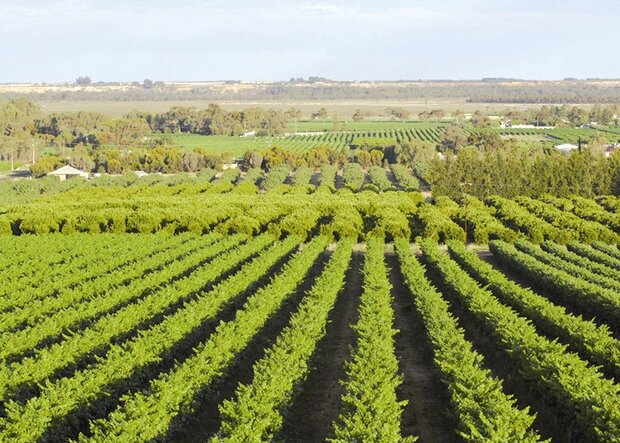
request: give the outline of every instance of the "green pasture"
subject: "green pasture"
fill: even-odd
[[[9,161],[0,161],[0,172],[4,172],[12,170],[11,169],[11,162]],[[14,164],[14,168],[16,169],[22,166],[23,164],[19,162],[15,162]]]
[[[172,142],[184,150],[190,151],[199,148],[210,152],[221,153],[230,153],[236,156],[242,156],[247,150],[264,150],[274,145],[273,138],[265,137],[248,137],[226,136],[208,136],[196,134],[167,134],[166,136],[170,138]]]

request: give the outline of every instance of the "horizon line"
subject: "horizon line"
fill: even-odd
[[[141,80],[92,80],[90,85],[105,84],[113,84],[117,83],[126,84],[140,83],[147,79],[156,82],[161,82],[170,84],[185,83],[195,83],[199,84],[218,83],[274,84],[281,83],[396,83],[431,83],[452,82],[456,83],[481,82],[485,83],[500,82],[564,82],[579,81],[583,82],[592,81],[620,81],[620,77],[585,77],[587,78],[569,77],[550,79],[499,77],[463,78],[459,79],[439,78],[395,79],[361,79],[339,80],[325,78],[321,77],[317,80],[311,81],[302,77],[296,78],[292,77],[287,80],[251,80],[229,79],[197,80],[158,80],[147,77]],[[69,85],[76,84],[76,80],[68,81],[0,81],[0,85]]]

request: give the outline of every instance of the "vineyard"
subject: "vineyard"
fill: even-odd
[[[203,148],[216,152],[230,152],[237,155],[241,155],[248,150],[263,150],[275,146],[296,152],[306,152],[318,146],[326,146],[339,151],[366,145],[386,146],[414,141],[421,141],[438,145],[449,122],[362,122],[346,128],[337,127],[328,129],[319,124],[317,129],[310,125],[302,125],[316,130],[303,132],[299,128],[297,133],[276,137],[249,137],[209,136],[178,134],[170,135],[172,141],[185,149]],[[620,134],[612,129],[597,130],[588,128],[554,128],[548,129],[526,128],[493,128],[481,129],[468,125],[464,125],[465,132],[469,134],[477,134],[489,131],[504,137],[526,138],[550,145],[564,143],[576,144],[580,141],[587,142],[594,134],[601,134],[611,142],[617,142]]]
[[[232,169],[216,179],[70,189],[26,202],[0,205],[0,360],[0,442],[153,442],[269,442],[398,442],[620,442],[620,201],[617,197],[581,198],[467,198],[457,201],[444,197],[430,201],[417,191],[418,180],[404,167],[371,168],[366,176],[358,164],[349,164],[341,173],[331,165],[320,170],[275,168],[266,177],[260,169],[242,175]]]
[[[242,137],[187,135],[172,135],[171,140],[186,149],[201,148],[217,152],[230,152],[236,154],[242,154],[248,150],[261,150],[276,146],[295,152],[306,152],[318,146],[326,146],[341,152],[346,148],[354,148],[370,142],[387,146],[414,140],[438,143],[444,130],[449,125],[437,123],[412,123],[406,126],[386,129],[385,125],[376,129],[356,130],[343,130],[310,132],[294,134],[277,137]]]
[[[579,141],[586,142],[595,134],[599,134],[606,138],[610,143],[617,142],[619,134],[605,128],[598,130],[587,128],[552,128],[548,129],[528,128],[505,128],[497,130],[500,135],[507,137],[514,137],[518,138],[523,136],[530,137],[537,140],[549,142],[554,144],[563,143],[577,144]]]
[[[371,142],[380,146],[415,141],[421,141],[436,144],[440,142],[444,131],[448,127],[448,123],[410,123],[402,126],[388,127],[391,125],[377,125],[377,129],[370,129],[360,130],[354,129],[300,133],[276,137],[239,137],[217,136],[187,135],[172,135],[170,139],[185,149],[203,148],[215,152],[230,152],[237,155],[241,155],[248,150],[263,150],[276,146],[295,152],[306,152],[318,146],[327,146],[338,151],[342,151],[347,148],[355,148]],[[607,138],[610,143],[618,140],[618,133],[610,130],[600,131],[592,129],[560,128],[547,129],[491,128],[482,129],[469,126],[465,126],[465,131],[469,134],[496,133],[504,137],[526,137],[550,145],[561,143],[577,143],[581,140],[586,142],[596,134],[600,133]]]

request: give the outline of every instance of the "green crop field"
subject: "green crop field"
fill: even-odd
[[[242,156],[247,150],[261,150],[266,149],[273,145],[272,139],[260,137],[243,137],[221,136],[208,136],[193,134],[167,134],[166,136],[170,138],[173,143],[179,146],[184,150],[192,150],[198,148],[204,149],[211,152],[222,153],[226,152],[231,153],[237,156]]]
[[[322,167],[317,186],[308,183],[311,171],[299,169],[291,185],[287,169],[273,169],[266,178],[259,170],[241,176],[238,170],[195,177],[116,178],[75,187],[62,181],[54,192],[41,191],[27,203],[0,203],[0,360],[0,441],[6,442],[297,441],[355,441],[408,442],[418,438],[431,442],[616,441],[620,431],[620,398],[616,381],[620,375],[620,248],[620,204],[617,197],[583,198],[466,198],[458,202],[442,196],[431,203],[414,190],[418,184],[406,167],[369,169],[369,181],[353,166],[340,178],[334,166]],[[22,194],[29,184],[13,188]]]
[[[273,146],[277,146],[298,152],[305,152],[317,146],[327,146],[340,151],[360,144],[366,139],[373,142],[393,144],[416,140],[438,144],[444,130],[450,124],[443,122],[438,123],[413,121],[408,122],[374,121],[351,122],[347,124],[343,121],[336,124],[337,130],[332,131],[332,122],[300,121],[297,128],[298,132],[306,134],[294,134],[277,137],[251,137],[209,136],[186,134],[172,134],[168,135],[173,142],[185,150],[200,148],[215,152],[229,152],[239,157],[248,150],[263,150]],[[585,143],[596,134],[602,134],[610,142],[616,142],[620,137],[620,133],[610,129],[599,130],[587,128],[583,129],[571,128],[538,129],[534,128],[498,128],[480,129],[466,124],[465,131],[472,134],[490,131],[505,137],[509,137],[549,146],[561,143],[577,144],[580,140]]]
[[[523,2],[493,1],[195,1],[0,1],[0,273],[0,443],[620,443],[620,65],[618,31],[620,0]]]
[[[229,152],[239,156],[248,150],[263,150],[273,146],[277,146],[298,152],[305,152],[317,146],[326,146],[341,151],[358,143],[363,143],[365,138],[378,142],[394,143],[415,140],[427,141],[435,143],[439,142],[441,134],[446,127],[446,123],[394,122],[360,122],[357,129],[342,131],[334,131],[306,134],[288,135],[277,137],[258,137],[207,136],[188,134],[166,134],[170,139],[184,150],[199,148],[215,152]],[[300,128],[299,132],[303,132]]]
[[[572,143],[577,143],[579,139],[586,142],[596,134],[602,134],[609,142],[615,142],[620,137],[620,133],[616,133],[611,130],[605,129],[600,130],[588,128],[555,128],[551,129],[521,128],[506,128],[497,130],[501,135],[519,137],[525,136],[534,137],[541,141],[546,141]]]
[[[11,170],[11,162],[0,161],[0,172],[9,171]],[[15,165],[15,167],[18,167],[20,165]]]

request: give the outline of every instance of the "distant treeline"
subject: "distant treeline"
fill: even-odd
[[[169,145],[170,141],[163,134],[176,133],[186,133],[206,135],[226,135],[237,136],[247,132],[272,136],[284,134],[292,111],[286,112],[260,108],[248,108],[242,111],[226,111],[216,104],[211,104],[205,110],[191,107],[173,107],[167,112],[156,114],[132,112],[120,118],[112,119],[100,113],[88,112],[70,112],[45,114],[37,103],[23,97],[0,104],[0,161],[12,160],[25,162],[31,159],[34,151],[38,157],[42,147],[55,147],[62,151],[66,147],[88,146],[92,148],[116,148],[124,150],[132,148],[152,148]]]
[[[518,81],[507,79],[486,79],[482,81],[361,82],[305,81],[294,79],[290,82],[243,84],[243,88],[235,88],[236,82],[226,82],[224,86],[220,84],[197,84],[189,88],[161,82],[150,82],[146,88],[144,83],[136,83],[123,90],[105,88],[105,84],[97,83],[98,91],[87,88],[75,91],[56,91],[51,89],[42,93],[5,93],[7,99],[26,95],[39,100],[53,101],[62,100],[100,100],[123,101],[156,100],[270,100],[274,99],[285,100],[397,100],[443,98],[465,98],[472,102],[495,103],[567,103],[571,104],[590,103],[612,104],[620,102],[620,89],[618,81],[608,80]]]
[[[253,132],[257,135],[282,135],[285,131],[290,117],[290,113],[257,107],[252,107],[239,111],[226,111],[216,104],[209,104],[206,109],[200,109],[193,107],[172,107],[169,111],[159,114],[153,114],[136,112],[129,114],[124,118],[134,118],[146,121],[153,132],[172,133],[186,133],[206,135],[241,135],[247,132]]]
[[[571,95],[567,94],[563,95],[527,95],[523,96],[519,95],[507,96],[484,96],[467,99],[467,102],[472,103],[525,104],[541,104],[552,103],[575,104],[617,104],[620,100],[620,94],[604,95],[593,95],[584,93]]]

